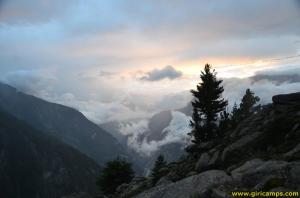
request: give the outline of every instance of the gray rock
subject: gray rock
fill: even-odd
[[[119,186],[117,191],[116,194],[118,198],[124,198],[131,197],[141,192],[149,187],[149,183],[148,180],[147,180],[143,179],[145,180],[132,181],[128,184],[123,184],[120,186]]]
[[[227,162],[232,161],[232,157],[239,158],[239,156],[244,156],[245,154],[246,153],[242,153],[246,150],[247,147],[252,147],[254,142],[264,134],[261,132],[254,132],[254,133],[246,135],[239,139],[233,143],[227,146],[224,150],[221,158],[223,162]]]
[[[293,126],[292,131],[292,132],[296,131],[298,129],[300,125],[300,123],[297,123]]]
[[[120,193],[126,190],[129,186],[130,185],[126,183],[122,183],[124,184],[119,185],[116,190],[117,193]]]
[[[248,171],[262,165],[265,162],[263,161],[262,160],[257,158],[258,159],[254,159],[246,162],[241,166],[237,168],[232,171],[231,170],[231,174],[236,176],[237,177],[244,174]]]
[[[300,103],[300,92],[298,92],[296,93],[286,94],[276,95],[272,97],[272,100],[274,104],[291,104]]]
[[[283,187],[277,187],[272,189],[271,188],[270,192],[289,192],[293,191],[293,190]]]
[[[181,177],[178,173],[174,171],[170,171],[167,175],[167,176],[169,179],[169,180],[173,181],[177,181],[181,179]]]
[[[280,178],[285,176],[288,169],[288,163],[284,161],[271,160],[269,161],[262,161],[258,159],[254,159],[245,163],[245,164],[231,172],[233,179],[237,182],[238,182],[247,187],[255,187],[256,184],[257,186],[258,181],[262,181],[268,177],[269,175],[273,175],[278,177]]]
[[[300,143],[293,148],[293,149],[288,152],[284,154],[283,155],[284,158],[287,159],[292,159],[292,158],[296,159],[294,158],[299,159],[300,157]]]
[[[208,153],[203,153],[200,158],[197,162],[195,166],[195,170],[198,172],[200,172],[207,169],[207,168],[209,164],[210,157]]]
[[[219,158],[219,153],[221,152],[217,151],[215,152],[214,152],[208,163],[208,166],[211,167],[216,166],[217,162]]]
[[[299,183],[300,185],[300,176],[299,178],[300,172],[300,161],[295,161],[297,162],[290,162],[288,165],[289,173],[288,171],[287,179],[288,185],[286,186],[291,187],[292,187],[300,189]]]
[[[285,182],[286,178],[283,176],[278,177],[278,176],[273,175],[269,175],[265,177],[265,178],[258,182],[258,184],[251,190],[254,191],[269,191],[269,190],[274,188],[283,186]]]
[[[213,187],[213,186],[217,186],[224,183],[232,181],[232,178],[225,173],[224,171],[218,170],[210,170],[200,174],[186,178],[175,183],[164,185],[158,186],[148,190],[136,196],[136,198],[186,198],[193,195],[198,193],[201,194],[207,191]]]
[[[197,175],[199,173],[195,171],[193,171],[189,172],[186,176],[187,177],[194,176],[192,175]]]
[[[211,193],[210,197],[213,198],[230,198],[230,195],[229,197],[228,192],[226,192],[218,188],[213,188],[211,192]]]
[[[167,176],[163,176],[165,177],[160,178],[158,182],[157,181],[156,186],[165,185],[172,183],[172,182]]]
[[[204,150],[208,150],[212,148],[215,144],[215,142],[211,141],[202,143],[198,146],[200,148],[198,149]]]
[[[239,135],[246,135],[249,131],[250,130],[249,127],[244,127],[243,129],[239,131]]]

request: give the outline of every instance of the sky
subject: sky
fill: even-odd
[[[10,84],[27,93],[35,95],[44,99],[74,107],[84,113],[88,118],[97,123],[138,118],[146,118],[159,111],[183,107],[192,99],[189,90],[194,88],[199,81],[199,74],[205,63],[211,63],[218,73],[218,77],[224,79],[225,92],[224,97],[230,100],[230,105],[239,101],[246,88],[250,88],[261,97],[261,103],[269,103],[273,94],[300,91],[300,0],[247,0],[243,1],[229,0],[191,0],[187,1],[181,0],[72,0],[0,0],[0,81]]]

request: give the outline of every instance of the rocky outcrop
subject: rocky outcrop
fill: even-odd
[[[211,170],[205,171],[197,175],[191,176],[176,182],[164,185],[157,186],[143,192],[133,197],[140,198],[178,198],[195,197],[218,198],[222,198],[231,197],[229,192],[236,191],[274,191],[278,190],[287,191],[296,191],[300,190],[299,181],[300,165],[300,161],[294,162],[288,162],[279,160],[270,160],[264,161],[260,159],[254,159],[246,162],[228,173],[221,170]]]
[[[230,197],[229,193],[233,191],[299,191],[300,189],[300,127],[300,93],[274,96],[273,99],[274,103],[269,105],[264,106],[249,117],[241,122],[235,129],[227,131],[222,139],[217,140],[196,146],[190,146],[186,149],[193,153],[181,161],[172,163],[167,166],[168,171],[161,181],[159,185],[149,187],[141,193],[132,196],[132,197],[161,198],[201,197],[212,198],[220,198]]]
[[[300,104],[300,92],[295,93],[287,94],[276,95],[272,97],[272,100],[274,104]]]
[[[215,186],[218,186],[223,183],[229,182],[233,179],[223,171],[219,170],[211,170],[202,173],[198,175],[192,176],[171,184],[162,186],[158,186],[142,193],[136,196],[136,198],[185,198],[191,196],[195,194],[202,194],[206,193],[207,190]]]
[[[142,177],[135,177],[137,178],[133,178],[131,182],[128,184],[123,184],[118,187],[116,191],[116,197],[122,198],[126,198],[131,197],[151,187],[151,179]]]

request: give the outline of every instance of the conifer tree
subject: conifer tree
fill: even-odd
[[[219,130],[219,136],[224,135],[221,133],[228,130],[230,126],[230,114],[226,111],[228,110],[224,110],[224,111],[220,113],[220,117]]]
[[[192,129],[190,133],[187,135],[189,135],[195,138],[191,141],[196,144],[200,144],[200,140],[205,139],[205,134],[204,132],[200,132],[200,130],[203,130],[203,127],[201,125],[201,118],[200,118],[198,110],[195,108],[193,108],[192,120],[190,120],[190,126]]]
[[[241,101],[240,108],[239,107],[240,115],[241,119],[243,119],[247,117],[253,112],[253,108],[254,106],[260,99],[259,97],[254,95],[254,91],[253,93],[250,89],[247,89],[244,96],[243,97]]]
[[[201,81],[197,86],[196,90],[191,90],[191,92],[194,97],[192,104],[194,113],[192,118],[191,125],[193,128],[190,134],[194,139],[194,143],[204,142],[216,137],[217,135],[217,129],[216,121],[218,116],[220,112],[224,111],[224,110],[227,105],[227,101],[222,98],[222,94],[224,90],[221,85],[222,81],[217,79],[215,70],[210,69],[212,65],[206,64],[204,68],[200,75]]]
[[[97,184],[100,188],[103,193],[107,195],[113,194],[118,186],[124,183],[127,183],[131,181],[131,180],[134,176],[134,172],[132,169],[132,164],[122,159],[118,158],[117,159],[107,162],[106,165],[101,172],[101,174],[98,179]]]
[[[159,155],[156,160],[153,168],[151,172],[152,179],[152,183],[154,186],[157,182],[164,174],[161,169],[166,166],[166,162],[163,155]]]
[[[236,126],[240,120],[240,111],[236,102],[235,101],[233,108],[231,112],[231,120],[230,118],[231,122],[231,127],[234,127],[232,128],[236,127]]]

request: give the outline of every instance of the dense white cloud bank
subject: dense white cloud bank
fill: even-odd
[[[165,134],[164,138],[160,140],[154,140],[148,141],[147,136],[149,131],[148,124],[147,120],[134,121],[126,124],[121,124],[120,128],[120,132],[124,135],[128,137],[128,146],[136,151],[142,155],[150,156],[153,152],[158,151],[160,147],[171,143],[179,143],[185,145],[189,142],[189,136],[187,135],[190,129],[189,125],[190,117],[180,112],[172,111],[172,119],[168,126],[161,132]]]

